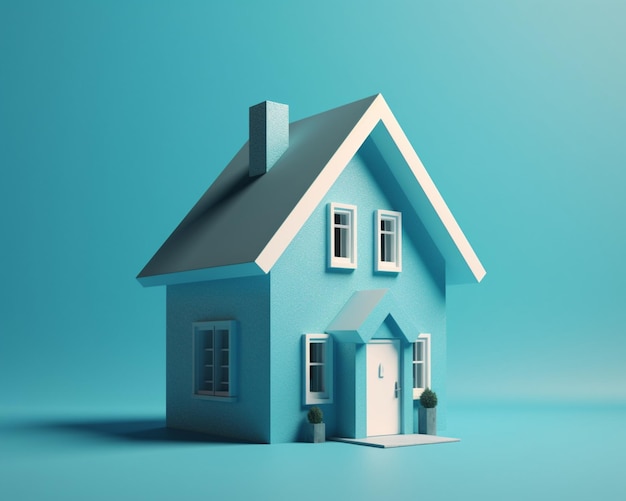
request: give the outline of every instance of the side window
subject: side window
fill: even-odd
[[[402,214],[399,212],[383,210],[378,210],[376,213],[376,233],[377,237],[376,250],[376,271],[400,272],[402,269]]]
[[[304,393],[304,404],[321,404],[333,402],[333,349],[332,338],[327,334],[307,334],[303,336],[303,341]]]
[[[416,342],[413,343],[413,398],[418,399],[426,387],[431,387],[430,353],[431,349],[430,334],[420,334]]]
[[[329,247],[328,251],[329,257],[329,267],[334,268],[357,268],[357,237],[356,233],[357,221],[357,210],[356,206],[344,204],[332,203],[329,206]]]
[[[216,321],[214,322],[198,322],[193,324],[193,353],[194,375],[194,394],[198,395],[218,397],[235,397],[236,390],[236,321]]]

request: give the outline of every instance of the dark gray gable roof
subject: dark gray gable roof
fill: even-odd
[[[478,258],[382,96],[374,96],[289,124],[289,147],[266,174],[252,179],[248,174],[248,142],[242,148],[137,277],[143,285],[161,285],[268,273],[366,139],[371,138],[403,190],[446,262],[446,284],[479,282],[486,273]]]
[[[373,96],[291,123],[289,148],[267,174],[251,179],[248,174],[248,142],[243,146],[224,170],[179,225],[137,277],[145,285],[164,283],[169,280],[141,280],[151,277],[203,269],[254,263],[265,247],[306,192],[377,96]]]

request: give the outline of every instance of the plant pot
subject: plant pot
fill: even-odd
[[[313,423],[307,423],[307,442],[314,443],[321,443],[325,442],[325,423],[311,424]]]
[[[418,430],[420,434],[436,435],[436,408],[429,408],[419,407],[419,426]]]

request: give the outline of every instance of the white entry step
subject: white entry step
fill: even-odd
[[[434,435],[416,434],[399,434],[395,435],[391,435],[373,436],[355,439],[351,438],[335,437],[328,439],[332,441],[351,443],[358,445],[362,445],[383,448],[387,448],[411,446],[455,442],[460,442],[458,438],[443,437]]]

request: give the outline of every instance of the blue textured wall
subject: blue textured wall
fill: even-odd
[[[167,290],[167,425],[173,427],[195,430],[259,442],[269,442],[269,371],[268,367],[269,351],[269,276],[259,276],[170,286]],[[238,323],[237,359],[238,393],[235,402],[211,400],[193,395],[192,380],[192,322],[224,319],[235,319]]]
[[[197,430],[261,442],[280,442],[295,441],[301,439],[307,408],[302,401],[304,370],[302,352],[302,334],[322,333],[355,290],[392,287],[396,299],[420,331],[432,334],[432,382],[441,399],[445,403],[445,307],[444,264],[418,219],[411,211],[406,198],[395,181],[388,176],[388,169],[369,141],[353,159],[272,270],[270,276],[244,278],[170,286],[167,295],[167,418],[169,426]],[[223,319],[238,320],[238,394],[235,402],[217,401],[194,396],[192,385],[192,322]],[[366,427],[365,347],[336,344],[334,405],[323,405],[328,435],[364,436]],[[352,271],[327,269],[327,205],[330,201],[353,204],[358,207],[358,268]],[[374,268],[375,224],[374,217],[377,208],[403,211],[403,271],[398,274],[375,273]],[[404,391],[402,429],[404,433],[413,431],[413,403],[410,391]],[[402,361],[404,371],[403,388],[410,389],[411,346],[404,343]],[[377,337],[393,336],[384,323],[377,333]],[[442,407],[439,412],[441,428],[445,414]]]
[[[418,219],[408,208],[408,202],[395,181],[389,179],[387,169],[372,145],[368,142],[353,159],[271,271],[271,326],[272,332],[271,357],[271,442],[293,441],[299,438],[307,409],[302,403],[303,371],[302,334],[323,332],[355,290],[382,288],[393,288],[397,300],[420,331],[432,333],[432,384],[444,404],[445,400],[445,305],[444,264]],[[365,423],[357,416],[364,415],[364,376],[355,365],[340,364],[353,353],[352,348],[336,345],[335,404],[323,406],[328,434],[355,432],[363,436]],[[327,270],[327,205],[330,201],[352,204],[358,206],[358,268],[349,272]],[[398,274],[375,274],[374,269],[374,213],[378,208],[403,211],[403,271]],[[351,426],[338,420],[336,408],[344,412],[351,402],[357,402],[355,424]],[[403,411],[404,421],[412,420],[412,409],[406,405]],[[442,423],[446,413],[442,407],[439,411]],[[354,379],[353,371],[359,372],[358,380]],[[413,424],[406,422],[409,432]]]

